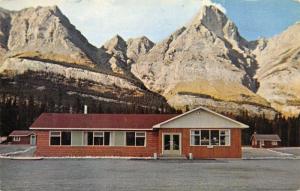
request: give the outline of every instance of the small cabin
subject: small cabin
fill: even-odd
[[[268,148],[277,147],[279,146],[281,141],[280,137],[276,134],[260,134],[254,133],[251,137],[251,146],[254,148]]]
[[[36,143],[36,137],[34,132],[29,130],[14,130],[9,136],[9,143],[14,144],[32,145],[35,145]]]

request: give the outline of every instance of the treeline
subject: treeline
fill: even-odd
[[[21,130],[28,129],[35,119],[43,112],[60,113],[83,113],[84,105],[88,105],[88,113],[170,113],[181,113],[163,104],[157,107],[151,106],[147,107],[136,104],[129,104],[100,101],[96,101],[90,98],[83,98],[77,95],[65,97],[65,94],[59,94],[57,97],[49,96],[45,94],[37,96],[35,95],[23,95],[15,96],[5,93],[1,93],[0,98],[0,136],[6,136],[14,130]],[[247,112],[242,112],[239,116],[235,116],[230,113],[224,113],[228,116],[248,125],[250,128],[243,130],[242,137],[242,145],[249,145],[251,136],[255,132],[262,134],[278,134],[282,140],[281,144],[284,146],[300,146],[300,115],[297,117],[291,117],[287,118],[279,114],[272,120],[267,119],[264,115],[254,117],[249,116]]]
[[[89,98],[84,98],[75,95],[66,97],[62,94],[56,99],[46,94],[42,96],[25,95],[17,96],[13,96],[9,94],[3,93],[0,96],[0,136],[6,136],[14,130],[27,130],[30,126],[39,115],[44,112],[53,113],[83,113],[84,105],[88,105],[88,112],[91,113],[155,113],[159,114],[162,113],[175,113],[177,112],[164,104],[162,104],[159,106],[147,106],[141,105],[134,103],[118,103],[101,101],[97,101],[93,99]],[[62,96],[63,98],[59,97]]]
[[[281,143],[282,146],[300,146],[300,113],[298,117],[285,117],[281,114],[277,114],[273,120],[271,120],[267,119],[264,115],[253,117],[249,116],[247,112],[244,112],[240,115],[235,117],[230,114],[226,114],[239,121],[248,125],[250,125],[248,129],[243,130],[242,137],[242,144],[245,145],[249,145],[251,136],[255,131],[259,134],[278,134],[282,140]]]

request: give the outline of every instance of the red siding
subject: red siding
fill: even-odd
[[[159,133],[159,153],[162,154],[162,133],[167,132],[177,132],[181,133],[182,137],[182,155],[188,157],[189,153],[192,153],[194,159],[200,159],[219,158],[241,158],[242,154],[241,147],[241,129],[231,129],[231,145],[229,146],[215,146],[212,148],[208,148],[205,146],[190,146],[190,129],[161,129]]]
[[[162,154],[162,132],[179,132],[182,134],[181,141],[182,155],[187,156],[192,153],[194,159],[221,158],[241,158],[241,129],[231,129],[231,146],[216,146],[212,148],[208,148],[205,146],[190,146],[190,129],[185,129],[160,129],[157,131],[147,131],[146,142],[146,147],[134,147],[102,146],[49,146],[49,131],[36,131],[37,139],[37,146],[36,155],[39,156],[51,157],[74,156],[111,156],[134,157],[152,157],[154,153]]]
[[[146,147],[142,147],[108,146],[49,146],[49,131],[36,131],[37,139],[37,143],[36,156],[54,157],[71,156],[79,156],[77,157],[86,156],[111,156],[134,157],[152,157],[153,153],[157,153],[157,146],[158,140],[157,142],[158,133],[154,132],[148,131],[146,135]]]
[[[20,141],[13,141],[13,137],[10,137],[11,141],[11,144],[30,144],[30,136],[21,136],[20,139]]]
[[[278,147],[280,146],[280,142],[276,141],[274,142],[277,142],[277,145],[272,145],[272,142],[274,141],[264,141],[264,145],[262,145],[262,148],[273,148]],[[251,142],[251,146],[254,148],[260,148],[260,141],[256,141],[256,140],[254,137]]]

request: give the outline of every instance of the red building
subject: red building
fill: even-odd
[[[34,132],[29,130],[14,130],[9,136],[9,142],[12,144],[28,144],[35,145],[36,141],[35,137],[36,137]]]
[[[186,113],[179,115],[149,114],[64,114],[44,113],[33,123],[30,129],[35,131],[37,138],[37,146],[36,155],[48,157],[79,156],[105,156],[110,157],[114,156],[129,157],[191,157],[196,159],[213,158],[241,158],[241,130],[248,127],[248,126],[214,112],[206,108],[200,107]]]
[[[276,134],[260,134],[254,133],[251,137],[251,146],[255,148],[267,148],[278,147],[281,141],[280,137]]]

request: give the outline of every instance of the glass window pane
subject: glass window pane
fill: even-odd
[[[136,146],[145,146],[145,137],[136,137]]]
[[[78,146],[82,146],[83,144],[83,132],[81,131],[72,131],[71,134],[71,145]]]
[[[220,145],[226,145],[225,137],[227,136],[221,134],[220,137]]]
[[[200,136],[198,135],[194,135],[193,138],[193,145],[200,145]]]
[[[60,137],[51,137],[50,141],[50,145],[60,145]]]
[[[170,141],[170,135],[164,135],[164,150],[170,150],[170,143],[171,139]]]
[[[201,130],[201,145],[209,145],[209,130]]]
[[[114,131],[114,146],[124,146],[125,140],[125,132],[120,131],[116,131],[115,133]]]
[[[136,132],[136,136],[139,137],[145,137],[145,132]]]
[[[173,135],[173,150],[179,150],[180,141],[179,143],[180,140],[179,137],[181,136],[177,135]]]
[[[61,132],[61,145],[71,145],[71,132]]]
[[[219,145],[219,130],[211,130],[211,145]]]
[[[56,132],[51,132],[51,137],[58,136],[60,136],[60,132],[58,131],[54,131]]]
[[[135,144],[135,132],[126,132],[126,145],[129,146],[134,146]]]
[[[103,141],[105,141],[103,139],[105,138],[101,137],[94,137],[94,145],[103,145]]]
[[[105,132],[104,135],[104,145],[110,145],[110,132]]]
[[[103,132],[94,132],[94,137],[103,137]]]
[[[88,145],[93,145],[93,132],[88,132]]]

